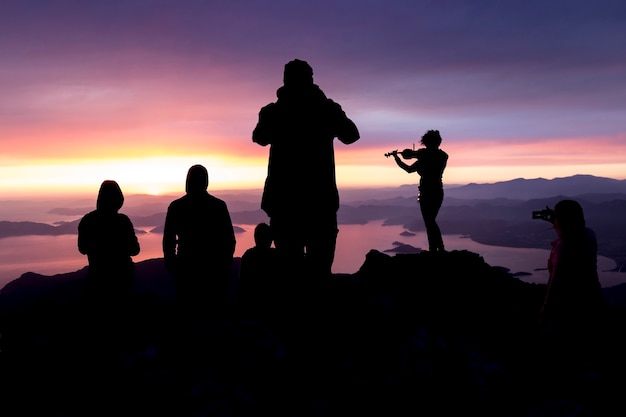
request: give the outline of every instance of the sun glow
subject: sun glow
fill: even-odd
[[[94,192],[104,180],[116,180],[125,194],[138,193],[157,195],[183,192],[187,172],[190,166],[197,164],[203,164],[209,170],[209,188],[215,190],[221,189],[254,188],[262,187],[266,171],[266,161],[226,160],[204,155],[189,157],[156,157],[132,159],[107,159],[72,161],[51,161],[34,165],[16,165],[0,167],[0,176],[3,180],[0,186],[0,192],[5,195],[48,195],[62,193],[77,193]]]
[[[0,157],[0,198],[5,199],[24,196],[49,196],[94,193],[103,181],[108,179],[117,181],[125,194],[179,194],[183,192],[186,174],[191,165],[203,164],[209,170],[209,190],[262,189],[267,174],[268,148],[250,146],[246,149],[225,150],[215,145],[212,152],[175,154],[156,145],[150,148],[151,155],[126,153],[125,157],[75,158],[66,155],[62,158],[17,158],[5,155]],[[450,156],[443,180],[445,184],[488,183],[516,178],[551,178],[587,174],[623,179],[626,165],[621,156],[626,150],[623,142],[598,139],[594,140],[594,151],[590,152],[583,139],[567,141],[567,145],[557,141],[504,143],[500,142],[460,143],[451,142],[443,148]],[[336,181],[339,188],[362,187],[390,187],[419,182],[418,174],[408,174],[397,166],[393,159],[383,155],[391,149],[379,145],[365,146],[357,144],[353,146],[336,146]],[[298,173],[294,172],[296,182]]]

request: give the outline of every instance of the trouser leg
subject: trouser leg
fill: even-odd
[[[420,208],[426,229],[430,251],[444,251],[444,246],[440,229],[436,221],[437,216],[443,201],[443,194],[437,194],[439,195],[427,196],[420,196]]]

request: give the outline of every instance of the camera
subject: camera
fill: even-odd
[[[548,207],[546,205],[546,208],[542,210],[534,211],[532,213],[532,219],[539,219],[553,223],[554,221],[554,211]]]

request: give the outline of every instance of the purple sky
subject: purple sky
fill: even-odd
[[[329,96],[339,102],[361,130],[361,140],[349,148],[336,147],[347,185],[363,171],[376,166],[391,185],[410,181],[382,152],[412,146],[427,129],[439,129],[451,158],[447,173],[449,182],[502,180],[523,176],[527,178],[565,176],[579,173],[626,178],[626,26],[626,1],[328,1],[219,1],[161,0],[53,1],[5,0],[0,3],[0,142],[5,150],[0,158],[0,178],[16,177],[17,166],[44,164],[56,167],[76,161],[101,158],[175,155],[184,158],[209,152],[225,160],[262,167],[268,150],[251,143],[251,135],[260,107],[275,99],[285,63],[294,58],[306,59],[313,67],[315,80]]]

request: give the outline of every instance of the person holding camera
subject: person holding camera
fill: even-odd
[[[580,336],[583,332],[593,330],[604,305],[597,269],[597,242],[595,232],[586,225],[583,210],[580,204],[576,200],[564,199],[556,204],[549,219],[553,224],[558,237],[553,243],[548,261],[549,279],[540,318],[550,331],[564,335],[571,334]]]
[[[597,270],[597,242],[595,232],[586,225],[583,209],[577,201],[569,199],[559,200],[554,208],[533,212],[533,219],[541,219],[552,223],[558,238],[553,241],[548,261],[549,276],[543,303],[540,309],[539,323],[540,334],[539,343],[534,351],[536,364],[540,367],[542,375],[540,387],[551,390],[554,395],[576,392],[582,394],[586,391],[589,372],[595,373],[610,364],[604,363],[603,355],[607,347],[606,306],[602,292]]]
[[[330,277],[338,235],[337,216],[339,198],[335,172],[334,138],[345,144],[352,144],[360,138],[358,129],[339,104],[329,98],[313,80],[313,69],[306,61],[295,59],[284,65],[283,84],[277,91],[277,100],[261,108],[252,136],[253,143],[263,146],[270,145],[267,175],[262,196],[261,207],[269,217],[275,246],[287,275],[300,275],[305,272],[314,277]]]
[[[425,146],[417,150],[405,149],[400,152],[394,151],[387,155],[391,155],[399,167],[409,173],[417,172],[420,176],[418,199],[422,216],[425,224],[430,252],[445,252],[444,245],[440,229],[436,221],[437,216],[443,202],[444,194],[442,177],[448,161],[448,154],[439,148],[442,141],[439,130],[428,130],[422,137],[420,143]],[[410,165],[401,160],[399,154],[405,159],[417,159]]]

